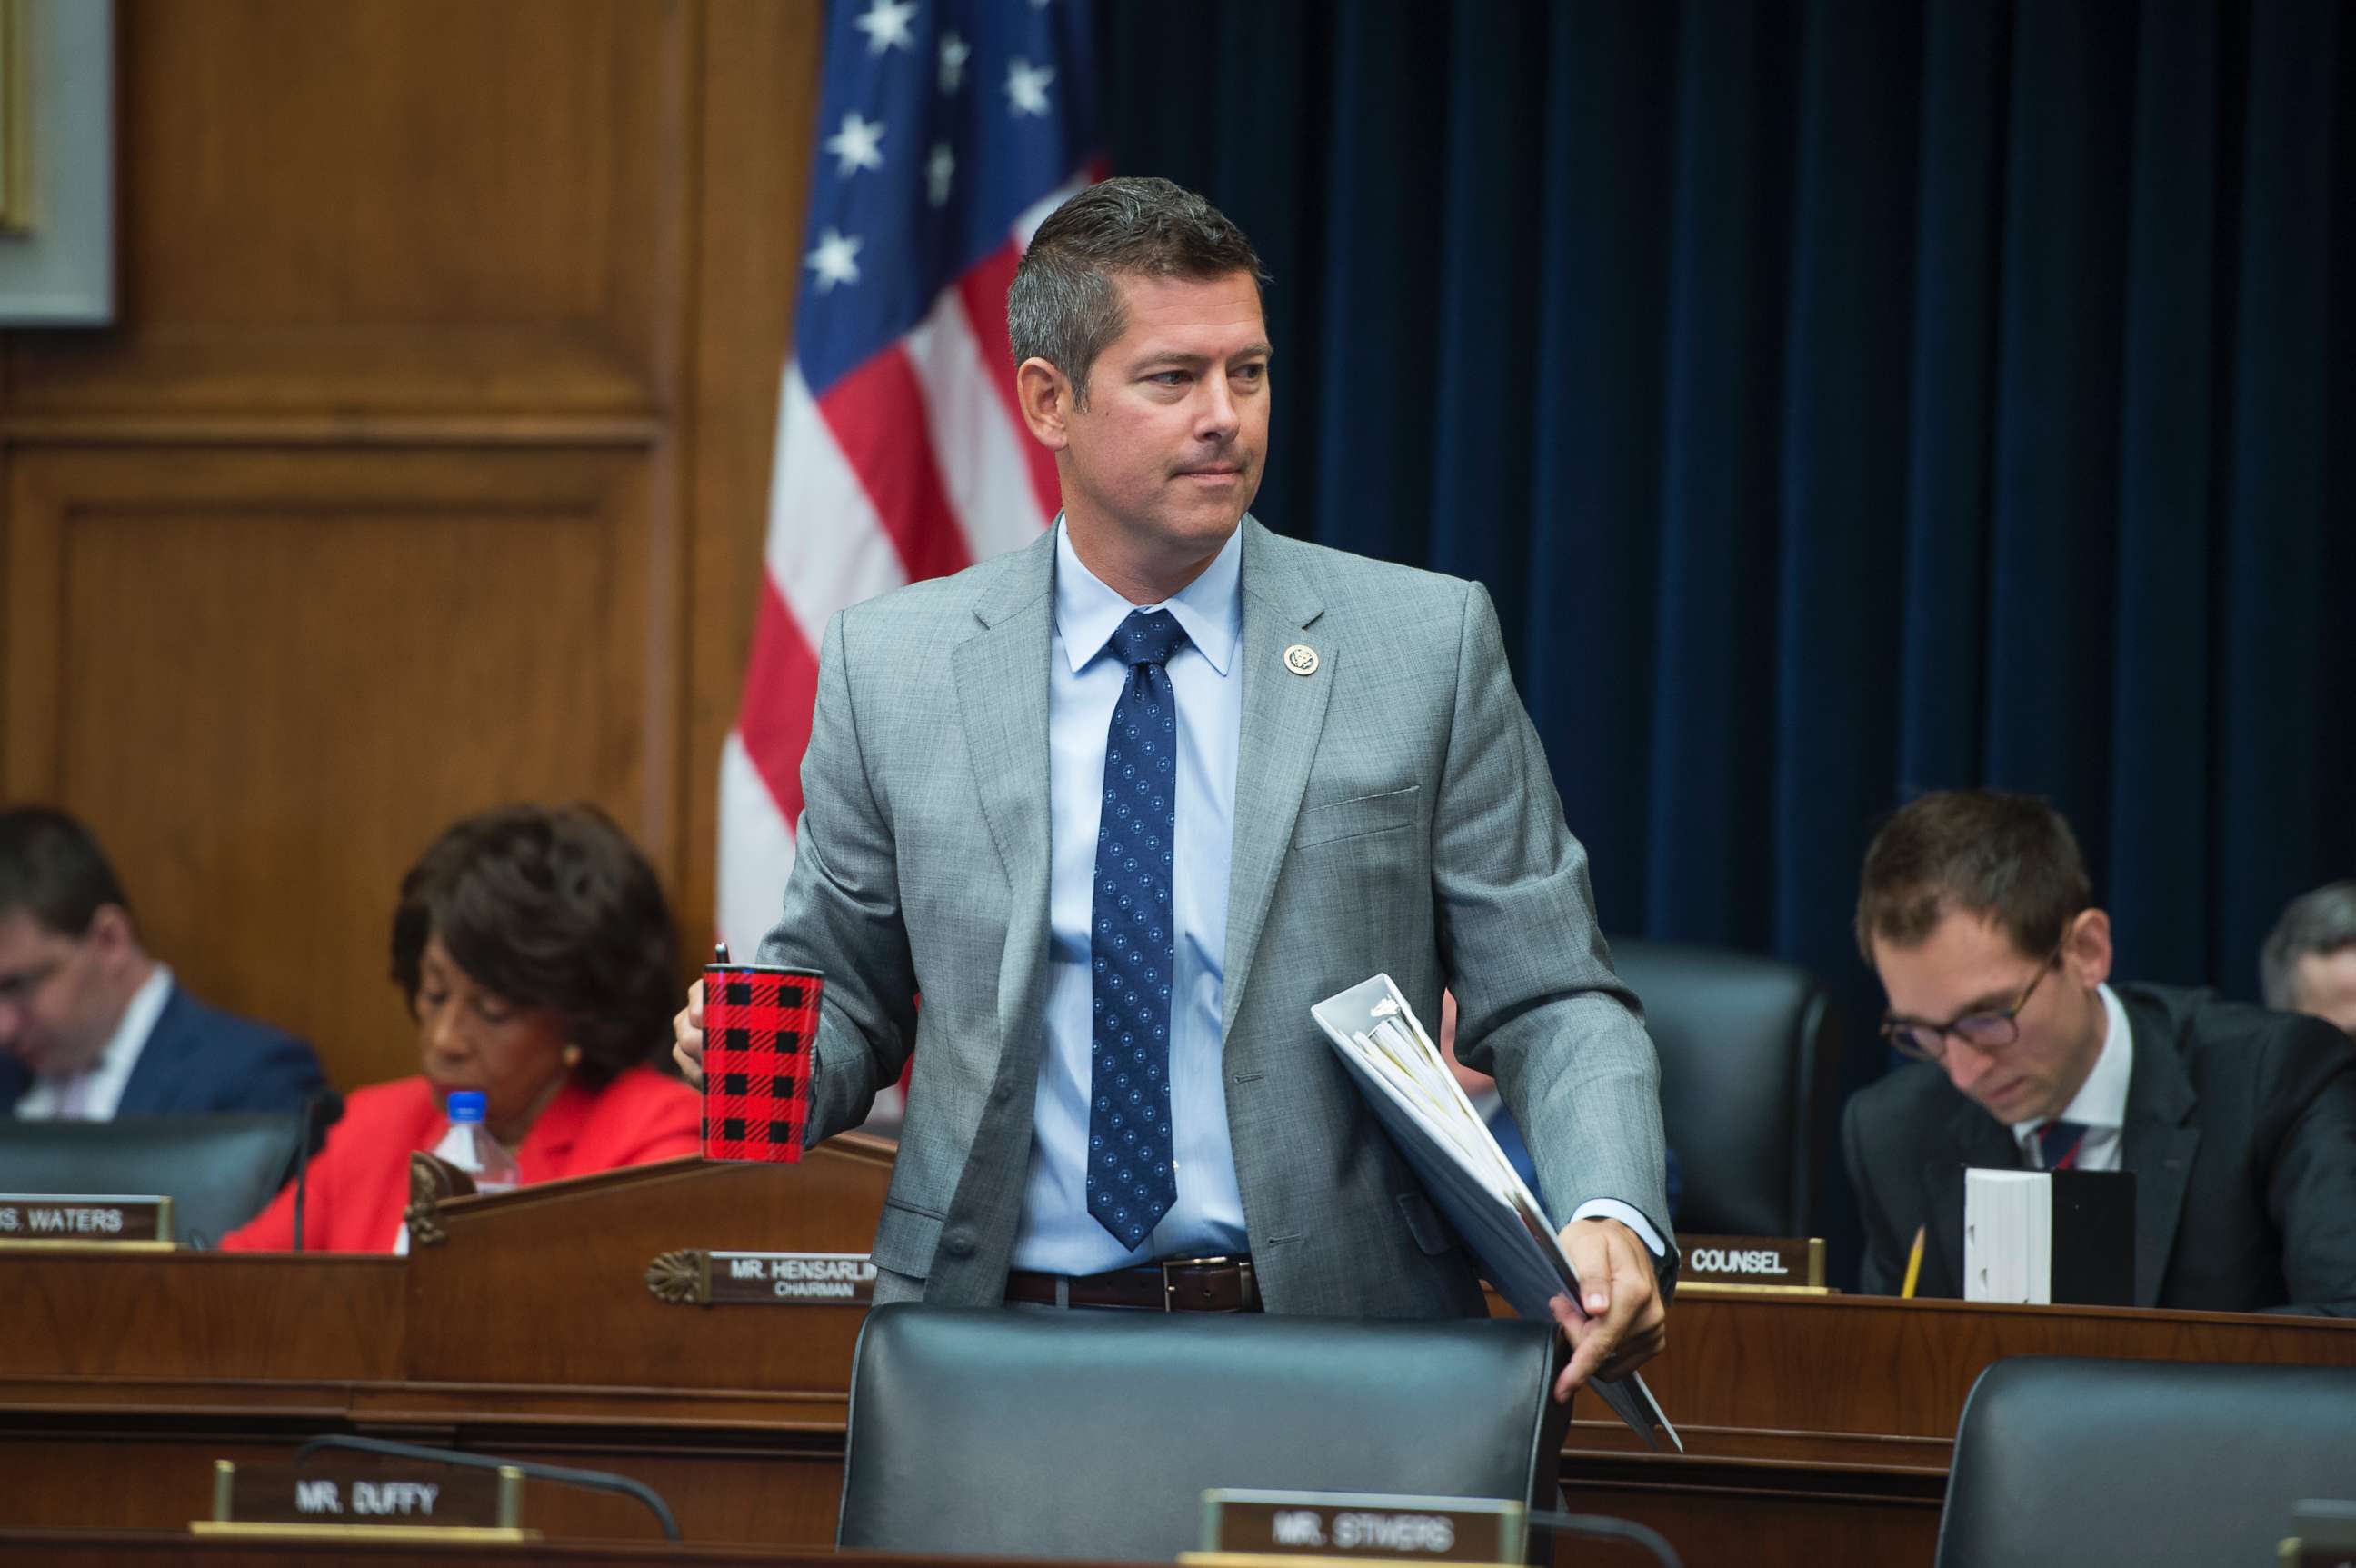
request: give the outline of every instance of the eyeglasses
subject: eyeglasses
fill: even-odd
[[[1946,1037],[1951,1035],[1979,1052],[1988,1053],[2016,1042],[2019,1036],[2018,1016],[2047,973],[2058,967],[2062,950],[2057,949],[2040,967],[2011,1005],[2003,1009],[1976,1011],[1942,1025],[1886,1016],[1879,1029],[1896,1049],[1916,1059],[1936,1062],[1944,1058]]]
[[[29,968],[0,976],[0,1005],[20,1005],[26,1004],[51,978],[63,968],[68,959],[60,957]]]

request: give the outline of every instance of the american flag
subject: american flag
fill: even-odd
[[[1090,145],[1091,19],[1084,0],[838,0],[830,9],[816,159],[793,349],[785,367],[772,478],[763,590],[743,700],[722,764],[718,926],[735,951],[749,955],[775,918],[792,855],[820,640],[834,611],[919,578],[948,573],[1033,539],[1058,506],[1054,462],[1025,433],[1015,406],[1004,299],[1022,252],[1041,220],[1101,170]]]

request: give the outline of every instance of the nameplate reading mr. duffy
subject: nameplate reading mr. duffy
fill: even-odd
[[[166,1197],[15,1195],[0,1194],[0,1242],[105,1244],[132,1242],[167,1243],[171,1240],[171,1199]]]
[[[662,1301],[679,1305],[868,1305],[873,1300],[877,1272],[866,1254],[844,1254],[682,1250],[659,1255],[648,1264],[645,1277],[649,1291]]]
[[[305,1463],[216,1461],[212,1520],[190,1523],[196,1534],[346,1541],[378,1540],[514,1542],[538,1538],[519,1526],[522,1476],[510,1466],[496,1470],[369,1457],[321,1454]]]
[[[1524,1506],[1520,1502],[1473,1498],[1216,1489],[1205,1492],[1205,1554],[1357,1556],[1454,1563],[1500,1563],[1521,1561],[1526,1523]]]

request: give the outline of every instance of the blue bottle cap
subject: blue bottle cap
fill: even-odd
[[[484,1092],[477,1090],[454,1090],[448,1095],[446,1110],[449,1121],[455,1123],[479,1122],[485,1119],[486,1102]]]

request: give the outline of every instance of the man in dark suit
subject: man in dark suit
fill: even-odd
[[[1887,1294],[1897,1288],[1918,1226],[1927,1232],[1918,1294],[1959,1296],[1965,1167],[2124,1169],[2136,1175],[2135,1303],[2145,1307],[2356,1315],[2356,1044],[2319,1020],[2224,1001],[2205,991],[2108,983],[2112,941],[2068,823],[2040,800],[1990,790],[1929,794],[1904,808],[1879,832],[1865,860],[1856,928],[1890,1001],[1884,1034],[1919,1061],[1852,1097],[1844,1118],[1844,1148],[1867,1231],[1862,1290]]]
[[[210,1008],[177,986],[169,971],[145,950],[123,891],[94,837],[74,818],[47,807],[20,807],[0,811],[0,1112],[22,1119],[102,1121],[140,1115],[241,1112],[297,1112],[316,1096],[328,1102],[318,1126],[334,1120],[333,1100],[311,1047],[289,1034]]]

